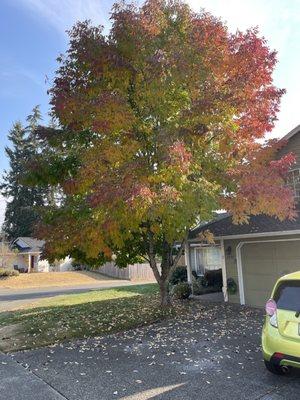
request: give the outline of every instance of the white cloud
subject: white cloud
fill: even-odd
[[[300,0],[191,0],[187,0],[192,8],[199,11],[201,7],[226,21],[231,31],[244,30],[250,27],[258,26],[262,35],[266,37],[271,48],[278,50],[279,63],[275,73],[275,81],[276,85],[287,89],[287,94],[283,97],[281,111],[279,115],[279,120],[271,136],[282,136],[300,123],[299,108],[300,81],[299,76],[300,54]],[[103,24],[108,30],[109,24],[109,13],[113,0],[12,0],[17,4],[26,7],[35,16],[42,19],[46,23],[52,26],[66,38],[65,30],[70,28],[76,21],[90,19],[95,25]],[[4,198],[0,196],[0,224],[3,220],[5,202]],[[41,84],[40,77],[33,76],[26,71],[20,71],[37,84]],[[138,0],[139,5],[142,0]]]
[[[299,123],[298,114],[298,94],[300,90],[300,83],[298,71],[300,60],[300,31],[298,27],[300,22],[300,0],[223,0],[187,0],[192,8],[199,11],[202,7],[220,17],[227,22],[230,30],[234,31],[238,29],[243,30],[257,25],[262,35],[266,37],[271,48],[278,51],[279,62],[275,74],[275,83],[279,87],[288,89],[283,99],[278,121],[272,135],[281,137]],[[109,13],[113,0],[14,0],[26,6],[31,12],[45,20],[61,33],[68,29],[78,20],[91,19],[94,24],[104,24],[107,30],[109,26]],[[142,0],[137,0],[140,5]]]
[[[35,85],[43,87],[45,86],[45,77],[43,77],[42,73],[37,73],[30,70],[19,65],[15,65],[10,61],[5,64],[6,65],[1,64],[0,76],[0,80],[6,81],[19,79],[19,78],[28,80],[35,84]]]
[[[237,30],[235,29],[245,30],[250,26],[263,25],[266,20],[266,1],[262,2],[261,0],[246,1],[234,0],[195,0],[189,0],[188,2],[194,10],[198,11],[203,8],[225,21],[230,25],[231,30]],[[258,13],[258,8],[260,12]]]
[[[59,31],[63,33],[68,29],[70,29],[76,21],[90,19],[95,24],[109,25],[109,18],[108,14],[109,10],[106,6],[104,1],[98,0],[16,0],[30,9],[31,12],[42,17]]]
[[[300,59],[300,32],[299,28],[300,18],[300,0],[242,0],[188,0],[190,6],[198,12],[201,6],[208,11],[226,21],[231,31],[244,30],[250,27],[258,26],[260,32],[268,41],[270,48],[278,50],[278,64],[274,76],[275,83],[278,87],[287,89],[287,94],[282,98],[281,111],[278,116],[279,119],[271,135],[273,137],[281,137],[300,123],[298,100],[300,89],[299,71]]]

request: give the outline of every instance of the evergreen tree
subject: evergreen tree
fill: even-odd
[[[38,106],[33,109],[32,114],[28,116],[27,120],[28,126],[24,127],[20,122],[15,122],[8,136],[11,146],[6,147],[5,151],[9,161],[9,170],[5,171],[3,177],[3,181],[0,187],[3,195],[7,200],[7,204],[3,229],[10,240],[20,236],[32,236],[34,231],[35,225],[39,221],[38,208],[44,204],[44,189],[37,187],[32,187],[25,184],[24,177],[31,162],[39,152],[39,144],[36,140],[33,134],[41,118],[39,107]]]

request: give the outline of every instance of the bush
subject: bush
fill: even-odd
[[[17,270],[12,270],[1,268],[0,269],[0,278],[10,277],[13,276],[17,276],[19,275],[19,271]]]
[[[206,293],[207,289],[206,287],[202,285],[202,280],[200,279],[193,281],[193,294],[196,295],[201,295]]]
[[[28,272],[28,268],[22,267],[20,267],[16,270],[20,273],[27,273]]]
[[[82,271],[87,269],[86,267],[81,264],[76,262],[72,262],[72,267],[74,271]]]
[[[185,266],[178,266],[173,272],[169,281],[172,286],[176,285],[182,282],[187,282],[187,270]]]
[[[220,292],[221,289],[217,286],[205,286],[203,285],[201,280],[198,280],[193,282],[193,294],[196,295],[202,295],[210,293]]]
[[[185,282],[181,282],[172,287],[172,294],[174,298],[182,300],[184,299],[188,299],[191,294],[191,288],[189,284]]]
[[[199,276],[198,276],[196,271],[194,270],[192,270],[192,275],[195,279],[199,279]]]

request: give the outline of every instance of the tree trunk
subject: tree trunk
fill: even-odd
[[[149,242],[149,249],[148,254],[149,256],[150,266],[152,269],[155,277],[159,285],[160,291],[161,303],[161,307],[166,308],[171,305],[171,300],[168,288],[168,281],[169,276],[168,272],[171,266],[171,258],[166,256],[166,252],[163,252],[161,266],[161,271],[160,273],[156,261],[154,245],[153,234],[150,230],[148,234]]]
[[[167,308],[171,306],[171,299],[168,286],[168,281],[163,281],[165,282],[161,282],[159,286],[160,288],[161,306],[163,308]]]
[[[157,262],[153,262],[153,259],[151,263],[150,261],[150,265],[152,269],[160,289],[161,305],[164,308],[168,308],[171,304],[171,298],[169,292],[168,281],[169,283],[168,275],[166,269],[169,270],[169,268],[164,264],[161,265],[161,272],[160,274],[156,263]]]
[[[171,306],[171,297],[169,291],[169,280],[173,272],[177,265],[184,248],[185,240],[182,242],[180,250],[175,258],[173,258],[172,251],[173,245],[164,240],[162,250],[161,273],[159,272],[156,261],[155,254],[153,234],[150,230],[148,233],[149,247],[148,254],[149,256],[150,266],[159,285],[160,290],[161,302],[161,308],[167,308]]]

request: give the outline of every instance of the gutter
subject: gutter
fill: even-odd
[[[231,235],[217,236],[213,239],[219,240],[223,239],[227,240],[232,239],[237,239],[257,237],[262,237],[277,236],[298,235],[300,235],[300,228],[296,230],[274,231],[268,232],[254,233],[235,235]]]

